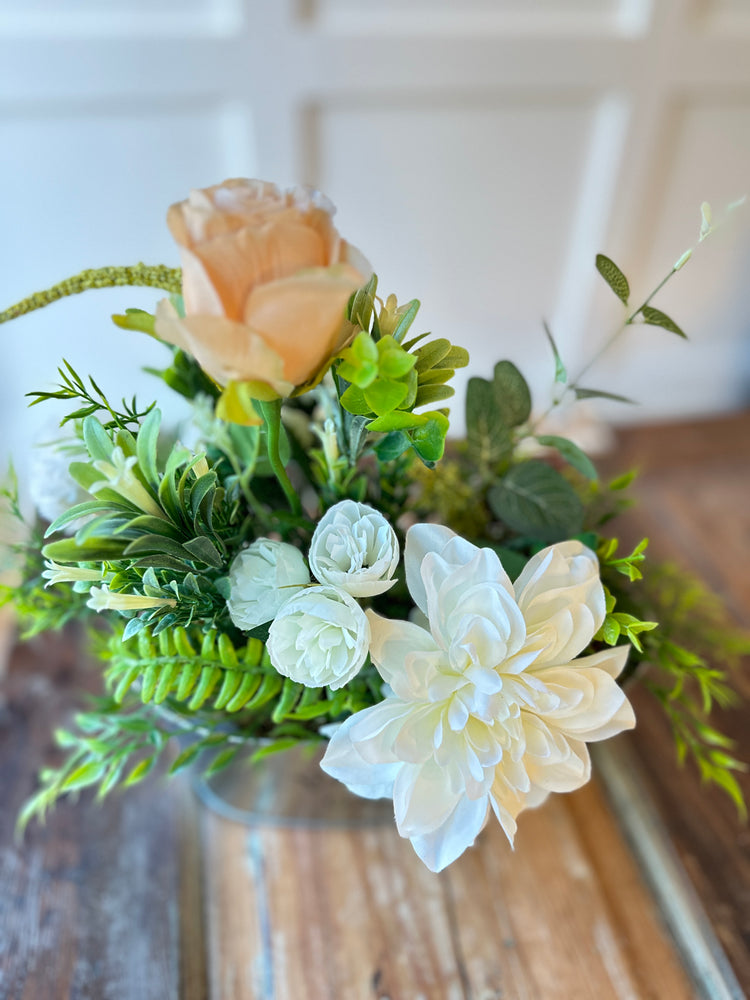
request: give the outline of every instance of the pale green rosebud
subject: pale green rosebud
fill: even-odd
[[[102,577],[101,571],[88,569],[82,567],[66,566],[58,564],[48,559],[45,563],[45,569],[41,575],[47,581],[44,588],[60,583],[74,583],[80,581],[100,581]]]
[[[177,604],[176,600],[167,598],[157,598],[136,594],[112,593],[106,584],[101,587],[92,587],[90,591],[90,598],[86,605],[93,610],[99,612],[104,610],[133,611],[164,607],[173,607]]]
[[[135,456],[125,457],[122,449],[118,446],[113,449],[111,461],[98,460],[93,463],[94,467],[103,475],[104,479],[93,484],[87,490],[94,495],[103,489],[108,488],[112,489],[145,513],[159,518],[166,519],[166,515],[132,471],[137,460]]]

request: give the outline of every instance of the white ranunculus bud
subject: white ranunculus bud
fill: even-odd
[[[229,573],[230,593],[227,603],[231,619],[238,628],[247,631],[272,620],[286,601],[310,583],[310,575],[301,552],[292,545],[266,538],[259,538],[236,556],[231,565]]]
[[[333,689],[341,688],[357,674],[367,658],[370,640],[370,625],[364,612],[349,594],[333,586],[323,585],[311,587],[293,597],[284,604],[271,626],[267,647],[272,664],[279,673],[309,687],[328,686]]]
[[[381,513],[369,506],[350,500],[344,500],[331,507],[318,524],[313,535],[309,555],[311,570],[319,582],[340,588],[355,597],[370,597],[385,592],[396,582],[392,578],[399,562],[399,547],[395,532]]]

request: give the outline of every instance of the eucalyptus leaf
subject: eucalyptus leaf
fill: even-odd
[[[627,306],[630,293],[629,284],[625,276],[618,266],[609,258],[602,254],[596,254],[596,267],[598,271],[618,298]]]
[[[503,479],[494,484],[488,492],[488,503],[493,513],[513,531],[545,541],[552,542],[572,537],[582,530],[584,509],[581,501],[571,486],[559,473],[543,462],[531,459],[514,466]]]
[[[496,408],[500,415],[503,425],[509,429],[520,425],[527,421],[531,412],[531,394],[527,383],[523,376],[516,366],[511,361],[502,361],[497,363],[494,370],[493,385]]]
[[[553,448],[574,468],[587,478],[594,481],[598,478],[595,466],[591,460],[578,445],[568,439],[554,435],[541,435],[536,438],[542,446]]]
[[[471,377],[468,383],[466,397],[466,414],[467,442],[470,450],[481,466],[490,467],[497,465],[511,450],[512,444],[508,428],[503,424],[498,408],[493,384],[479,377]]]

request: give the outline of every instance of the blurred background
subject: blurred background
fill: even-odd
[[[548,404],[554,368],[541,324],[546,319],[574,376],[623,318],[621,306],[593,268],[596,251],[608,253],[630,278],[634,301],[642,301],[699,234],[701,202],[710,201],[715,213],[750,189],[750,4],[741,0],[262,0],[0,0],[0,303],[3,307],[84,268],[138,262],[178,264],[164,218],[168,204],[231,175],[318,186],[339,206],[338,229],[368,255],[381,279],[381,291],[424,303],[416,325],[469,347],[473,366],[458,381],[454,433],[463,423],[461,390],[469,373],[489,375],[496,360],[510,357],[531,380],[537,410]],[[691,343],[651,326],[629,331],[587,377],[588,385],[635,398],[640,406],[595,405],[597,415],[614,422],[649,421],[724,412],[750,403],[750,209],[749,205],[701,247],[654,302],[686,330]],[[26,470],[33,439],[50,434],[48,407],[26,408],[25,392],[53,384],[61,355],[118,399],[136,389],[144,402],[164,388],[139,369],[167,361],[164,347],[113,327],[107,316],[130,305],[151,309],[159,296],[148,290],[115,289],[79,295],[0,329],[0,466],[12,453],[19,472]]]

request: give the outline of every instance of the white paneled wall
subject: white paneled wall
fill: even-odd
[[[471,348],[474,373],[488,373],[494,360],[509,356],[529,372],[539,403],[545,402],[550,370],[540,320],[548,319],[574,372],[618,320],[618,306],[593,270],[593,254],[602,249],[619,261],[643,296],[696,236],[703,199],[718,207],[750,189],[750,6],[743,0],[278,0],[65,0],[0,0],[0,301],[3,305],[87,266],[138,261],[177,262],[163,220],[166,206],[189,190],[238,173],[321,186],[339,206],[340,230],[370,256],[386,290],[423,300],[421,323]],[[708,242],[658,301],[692,336],[690,346],[658,330],[639,330],[591,374],[592,383],[644,400],[639,410],[611,412],[619,419],[706,413],[747,403],[750,383],[749,208],[725,234]],[[61,355],[98,378],[116,397],[136,386],[145,399],[153,390],[138,368],[161,361],[159,346],[109,327],[107,313],[156,300],[149,292],[116,290],[70,300],[0,330],[0,462],[12,447],[22,468],[34,430],[22,393],[50,381]]]

